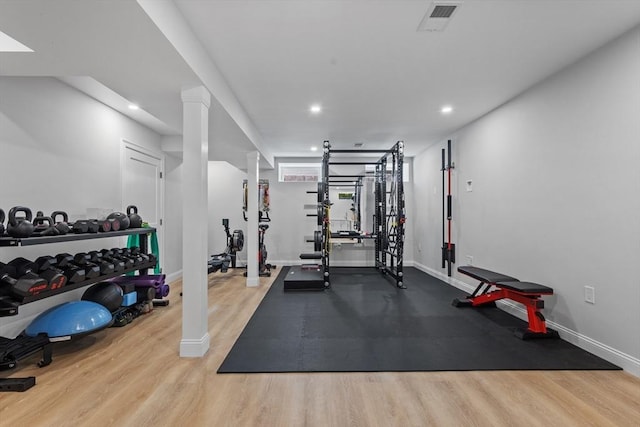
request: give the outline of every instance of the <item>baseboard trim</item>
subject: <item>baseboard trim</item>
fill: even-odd
[[[621,367],[626,371],[635,376],[640,378],[640,359],[634,357],[562,325],[553,321],[547,320],[547,324],[550,328],[558,331],[562,339],[575,345],[589,352]],[[414,267],[457,288],[469,293],[473,292],[474,286],[465,283],[457,279],[419,263],[415,262]],[[526,310],[521,307],[514,302],[502,300],[497,302],[497,306],[501,309],[523,320],[527,320]]]
[[[180,357],[191,358],[202,357],[206,354],[210,347],[210,337],[208,332],[204,336],[199,339],[182,339],[180,343]]]
[[[331,260],[330,265],[334,267],[369,267],[374,268],[373,261],[355,260]],[[281,260],[269,261],[279,267],[286,266],[300,265],[305,264],[320,263],[321,260],[305,260],[298,259],[294,260]],[[403,264],[404,267],[414,267],[414,261],[404,261]]]
[[[165,282],[167,283],[171,283],[173,282],[181,279],[183,274],[183,270],[181,269],[177,271],[170,274],[167,274],[166,277]]]

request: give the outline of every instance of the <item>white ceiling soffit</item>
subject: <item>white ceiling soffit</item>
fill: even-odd
[[[263,143],[262,136],[226,81],[225,77],[219,70],[216,64],[208,54],[202,45],[201,40],[193,32],[180,11],[172,1],[145,0],[137,0],[139,5],[189,65],[202,82],[246,136],[245,140],[254,145],[255,151],[260,152],[261,163],[270,168],[274,167],[274,157],[268,146]],[[228,147],[230,151],[234,147]],[[246,157],[244,163],[246,167]]]
[[[455,14],[462,4],[462,1],[438,1],[433,3],[432,3],[424,17],[420,23],[417,30],[420,31],[443,31],[452,19]]]
[[[138,104],[132,100],[128,100],[91,77],[85,76],[66,76],[62,77],[58,77],[58,79],[80,91],[138,122],[148,127],[161,135],[174,135],[181,134],[181,130],[175,129],[169,126],[165,123],[141,108],[134,110],[129,107],[130,104]]]

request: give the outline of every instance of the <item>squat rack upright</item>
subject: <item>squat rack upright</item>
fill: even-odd
[[[375,201],[373,220],[373,234],[357,236],[359,238],[373,238],[375,242],[375,267],[383,274],[387,274],[395,279],[397,288],[406,288],[403,282],[403,257],[406,214],[403,179],[404,141],[398,141],[391,149],[383,150],[331,149],[330,141],[324,141],[323,146],[322,177],[321,183],[318,187],[319,197],[318,213],[321,217],[321,254],[323,279],[325,288],[330,286],[330,211],[329,188],[333,182],[331,178],[356,178],[360,183],[366,175],[330,175],[329,165],[375,165],[374,181]],[[375,162],[331,162],[331,153],[382,153],[381,158]],[[391,173],[389,178],[387,171],[388,164],[391,163]]]

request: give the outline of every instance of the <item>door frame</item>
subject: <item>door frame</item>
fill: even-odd
[[[163,269],[165,253],[164,249],[165,245],[164,241],[165,235],[164,231],[165,203],[165,180],[166,176],[165,171],[165,154],[160,150],[149,149],[138,144],[132,142],[126,138],[122,138],[120,146],[120,189],[120,204],[122,208],[122,212],[125,212],[126,206],[124,206],[125,183],[125,179],[124,175],[125,171],[126,158],[127,148],[147,156],[160,159],[160,170],[161,176],[160,180],[159,201],[159,223],[156,230],[158,236],[159,248],[160,267],[162,273]]]

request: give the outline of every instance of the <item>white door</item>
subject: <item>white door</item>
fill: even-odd
[[[122,195],[123,213],[128,205],[135,205],[138,209],[138,214],[142,217],[143,221],[148,222],[150,226],[156,228],[157,232],[160,256],[160,266],[162,266],[164,254],[163,245],[163,190],[164,158],[162,153],[157,153],[147,150],[123,139]]]

